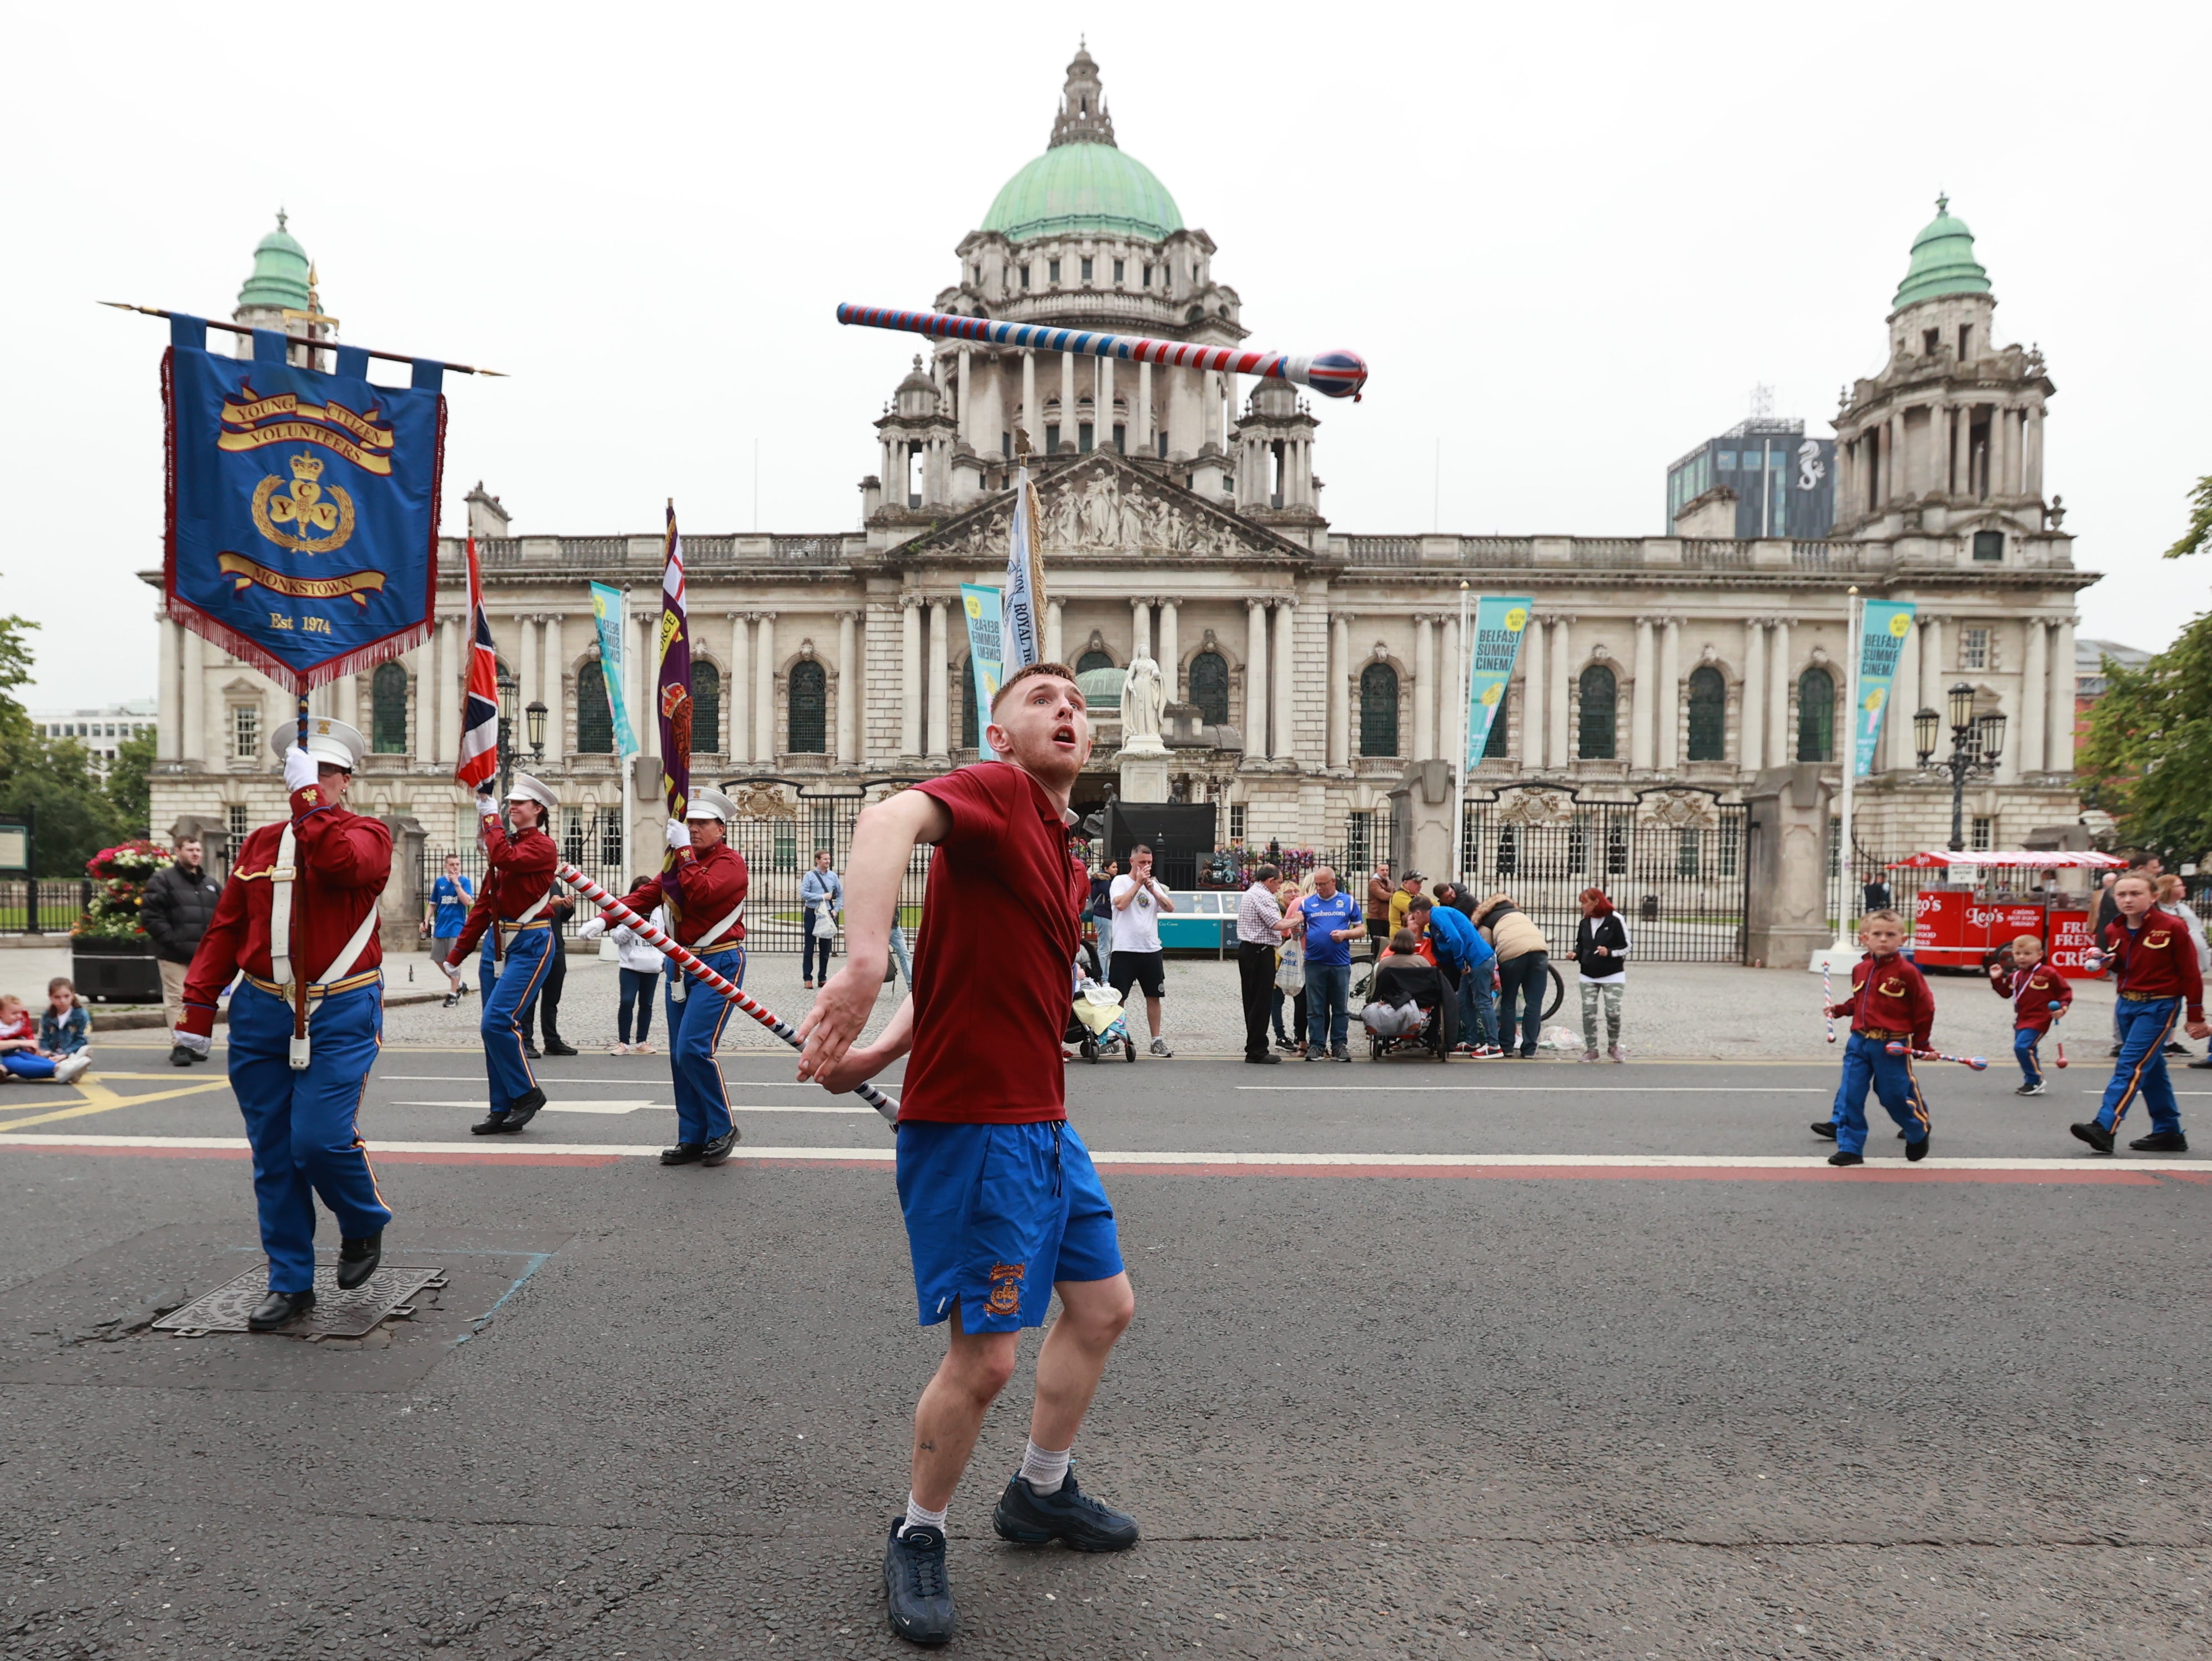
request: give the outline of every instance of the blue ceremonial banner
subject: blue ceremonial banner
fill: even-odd
[[[627,681],[624,651],[626,610],[624,592],[611,585],[593,580],[590,585],[601,661],[600,665],[617,753],[625,759],[639,755],[640,748],[627,714],[625,694]]]
[[[1502,708],[1533,605],[1532,597],[1480,597],[1474,617],[1468,680],[1468,749],[1463,763],[1469,772],[1485,754],[1494,722]]]
[[[1916,607],[1913,603],[1865,601],[1863,604],[1856,706],[1852,712],[1855,777],[1868,777],[1873,770],[1875,755],[1898,663],[1914,626]]]
[[[961,586],[969,645],[978,715],[977,739],[981,760],[997,760],[986,736],[993,700],[1003,680],[1002,609],[1000,590],[963,583]]]
[[[333,345],[337,373],[289,364],[282,335],[257,330],[248,361],[207,352],[203,320],[177,317],[163,364],[168,476],[164,590],[168,616],[255,667],[294,695],[408,651],[428,638],[433,619],[445,410],[439,364],[418,361],[409,389],[371,385],[365,350]]]

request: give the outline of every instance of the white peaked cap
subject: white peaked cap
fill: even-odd
[[[538,803],[550,811],[559,807],[557,797],[549,787],[526,773],[518,772],[514,774],[513,783],[507,797],[508,801],[532,801]]]
[[[727,824],[737,815],[736,803],[724,794],[709,787],[693,791],[689,797],[684,816],[686,820],[715,819]]]
[[[328,718],[311,717],[307,723],[307,750],[319,761],[327,761],[351,771],[357,771],[368,747],[362,734],[351,726]],[[271,736],[270,748],[280,759],[297,745],[297,724],[288,719]]]

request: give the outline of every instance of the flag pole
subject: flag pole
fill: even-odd
[[[419,361],[438,363],[443,369],[459,373],[507,379],[503,372],[439,360],[423,359],[368,348],[353,348],[370,358],[412,365]],[[295,336],[284,335],[286,344],[322,351],[337,351],[341,343],[332,339]],[[101,306],[168,319],[181,315],[167,310],[120,302],[99,301]],[[258,332],[252,328],[208,318],[199,318],[206,326],[246,337]]]
[[[1454,730],[1459,752],[1452,768],[1455,784],[1452,847],[1447,861],[1455,887],[1463,882],[1465,800],[1468,768],[1468,749],[1471,733],[1469,716],[1471,652],[1469,621],[1469,585],[1463,579],[1460,585],[1461,609],[1458,664],[1455,678],[1457,694]]]
[[[1842,761],[1842,781],[1837,858],[1840,878],[1835,942],[1829,948],[1815,953],[1809,968],[1821,972],[1832,964],[1849,963],[1854,950],[1848,925],[1851,910],[1854,790],[1857,761],[1861,658],[1863,648],[1863,603],[1855,584],[1848,589],[1846,690],[1847,722],[1838,748]]]

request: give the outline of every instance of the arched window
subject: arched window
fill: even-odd
[[[1387,663],[1370,663],[1363,671],[1360,680],[1360,755],[1391,757],[1399,755],[1399,682],[1396,670]]]
[[[1203,722],[1225,726],[1229,720],[1229,670],[1225,661],[1218,652],[1202,652],[1192,658],[1188,670],[1189,700],[1199,708]]]
[[[793,666],[787,679],[789,712],[788,751],[794,754],[826,754],[826,675],[822,664],[811,659],[802,659]]]
[[[1725,760],[1725,682],[1720,670],[1709,665],[1694,669],[1688,678],[1687,759],[1692,762]]]
[[[1508,756],[1508,735],[1510,700],[1510,687],[1500,688],[1500,694],[1482,755],[1482,759],[1503,759]]]
[[[602,665],[596,660],[581,664],[577,673],[577,752],[582,755],[611,755],[615,749],[611,709]]]
[[[1616,755],[1617,682],[1613,670],[1604,664],[1593,664],[1585,668],[1579,678],[1578,757],[1584,760],[1613,760]]]
[[[962,688],[961,709],[960,748],[971,750],[980,749],[980,723],[974,664],[971,660],[961,665],[960,676]]]
[[[1104,652],[1096,649],[1084,652],[1074,666],[1079,675],[1092,670],[1115,668],[1112,658]]]
[[[404,666],[395,661],[387,661],[378,668],[372,679],[372,748],[375,754],[403,755],[407,752],[407,710],[408,676]]]
[[[1834,759],[1835,682],[1826,670],[1813,666],[1803,672],[1798,682],[1799,712],[1796,761],[1822,762]]]
[[[691,665],[691,688],[693,699],[692,744],[695,753],[721,754],[720,730],[721,677],[718,668],[713,664],[694,659]]]

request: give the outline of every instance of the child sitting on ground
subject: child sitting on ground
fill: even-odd
[[[71,1082],[90,1065],[90,1056],[83,1051],[82,1034],[88,1025],[82,1011],[75,1009],[73,991],[64,991],[70,1011],[78,1023],[79,1042],[71,1051],[50,1052],[41,1041],[40,1032],[46,1022],[35,1023],[24,1001],[13,994],[0,994],[0,1079]],[[66,979],[58,979],[57,985],[68,990]]]
[[[1376,970],[1361,1020],[1372,1034],[1387,1038],[1403,1035],[1419,1028],[1425,1006],[1438,1009],[1447,992],[1438,967],[1419,955],[1419,942],[1411,929],[1401,929],[1394,936]]]
[[[1992,970],[1992,988],[2012,1001],[2015,1011],[2014,1053],[2023,1072],[2023,1083],[2014,1091],[2016,1095],[2034,1096],[2045,1094],[2045,1085],[2038,1048],[2039,1041],[2072,1000],[2071,989],[2067,981],[2045,962],[2042,940],[2034,935],[2017,936],[2009,947],[2010,963]]]

